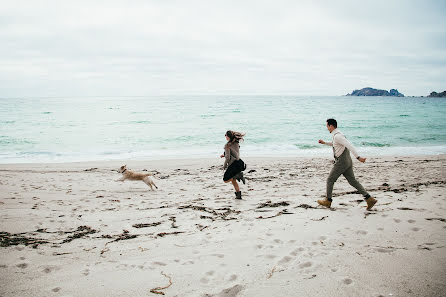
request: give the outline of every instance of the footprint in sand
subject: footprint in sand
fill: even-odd
[[[280,264],[284,264],[289,262],[293,259],[291,258],[293,257],[287,256],[283,257],[278,263]]]
[[[265,258],[269,259],[273,259],[277,257],[276,255],[265,255]]]
[[[302,269],[307,268],[312,266],[312,262],[306,262],[301,264],[298,266]]]
[[[234,274],[230,276],[229,279],[230,282],[235,281],[238,277],[238,276]]]
[[[219,293],[214,295],[206,294],[203,296],[210,296],[229,297],[234,297],[238,295],[244,288],[244,287],[240,285],[236,285],[230,288],[224,289]]]
[[[48,267],[50,266],[46,267],[43,269],[43,272],[48,274],[49,273],[50,273],[54,270],[56,269],[53,267]]]
[[[419,228],[415,227],[410,230],[412,230],[416,232],[417,231],[422,230]]]
[[[214,276],[215,271],[209,271],[205,273],[207,274],[206,275],[212,276],[213,274]]]
[[[390,248],[388,248],[390,249],[382,248],[376,248],[375,250],[381,253],[391,253],[395,250]]]
[[[26,263],[19,263],[21,264],[17,264],[16,267],[23,269],[27,268],[28,266],[28,264]]]
[[[415,223],[416,221],[417,220],[413,220],[411,219],[406,222],[411,223]]]
[[[402,221],[399,219],[394,219],[394,222],[399,223]]]
[[[356,234],[367,235],[368,232],[366,231],[361,230],[356,232],[358,233]]]
[[[59,287],[55,287],[57,288],[53,288],[52,291],[57,293],[58,292],[62,289]]]
[[[343,280],[343,283],[347,285],[349,285],[353,283],[354,282],[350,279],[347,278]]]
[[[290,253],[292,256],[297,256],[299,253],[304,251],[305,249],[301,247],[297,249],[296,249]]]
[[[209,283],[209,279],[208,279],[205,277],[204,277],[200,279],[200,282],[205,284]]]

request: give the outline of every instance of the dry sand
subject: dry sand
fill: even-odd
[[[379,201],[372,211],[365,211],[365,203],[342,176],[335,185],[333,209],[318,208],[316,200],[324,196],[325,184],[331,165],[329,158],[270,158],[244,159],[248,165],[246,185],[241,185],[243,200],[235,200],[232,185],[222,183],[222,159],[125,162],[130,170],[154,172],[159,191],[151,191],[142,181],[115,182],[121,175],[116,171],[124,162],[0,165],[0,229],[1,233],[0,262],[0,296],[161,296],[253,296],[446,296],[446,241],[445,156],[429,156],[371,158],[364,164],[355,161],[355,172],[358,179]]]

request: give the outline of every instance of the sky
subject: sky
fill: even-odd
[[[124,1],[44,1],[0,0],[0,97],[116,96],[199,95],[344,95],[356,89],[370,87],[388,90],[394,87],[407,96],[426,96],[432,91],[446,91],[446,0],[391,0],[355,1],[345,0],[283,1],[239,0],[211,1],[138,0]]]

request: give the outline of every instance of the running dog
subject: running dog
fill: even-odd
[[[149,176],[153,176],[152,174],[138,173],[136,173],[130,170],[127,170],[126,165],[122,165],[124,166],[121,166],[118,172],[123,174],[122,178],[121,178],[116,181],[120,181],[124,182],[126,179],[131,180],[140,180],[142,181],[150,187],[153,192],[153,187],[158,188]]]

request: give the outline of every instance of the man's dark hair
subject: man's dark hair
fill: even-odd
[[[335,119],[331,118],[329,119],[327,119],[327,124],[335,127],[336,129],[337,127],[337,121]]]

